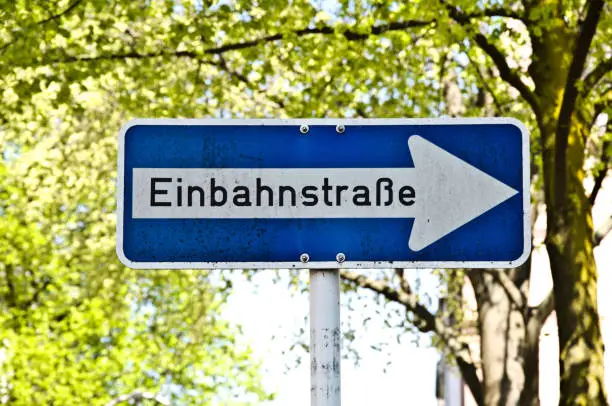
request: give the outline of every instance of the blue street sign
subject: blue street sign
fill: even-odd
[[[523,124],[514,119],[490,118],[483,119],[265,120],[133,120],[122,129],[119,137],[117,253],[123,263],[133,268],[266,268],[515,267],[524,262],[530,253],[529,186],[529,136]]]

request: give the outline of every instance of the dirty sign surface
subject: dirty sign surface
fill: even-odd
[[[119,133],[117,253],[123,263],[134,268],[299,268],[466,267],[514,267],[525,261],[530,251],[529,202],[529,138],[524,126],[514,119],[492,118],[487,119],[263,120],[132,120]]]

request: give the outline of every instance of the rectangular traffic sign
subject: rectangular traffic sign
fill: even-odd
[[[513,267],[522,264],[530,254],[529,187],[529,135],[522,122],[507,118],[475,119],[385,119],[221,120],[140,119],[131,121],[119,132],[117,254],[123,263],[134,268],[272,268]]]

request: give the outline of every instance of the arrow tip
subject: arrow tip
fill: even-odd
[[[421,137],[416,134],[407,139],[419,181],[417,187],[417,212],[408,245],[412,251],[420,251],[456,229],[476,218],[515,195],[519,192]]]

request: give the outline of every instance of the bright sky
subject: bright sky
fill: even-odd
[[[291,352],[290,348],[302,328],[308,331],[306,316],[309,310],[308,295],[291,292],[284,283],[273,284],[273,271],[261,271],[251,283],[236,273],[233,293],[227,305],[225,315],[231,321],[243,325],[245,338],[251,342],[256,357],[262,360],[264,384],[267,389],[277,393],[277,399],[265,406],[310,406],[309,355],[298,346]],[[435,391],[436,364],[439,357],[437,350],[427,347],[428,339],[422,339],[421,348],[410,340],[415,336],[405,333],[406,338],[398,345],[397,338],[398,330],[385,327],[381,316],[374,313],[375,301],[369,300],[370,306],[351,312],[352,324],[358,329],[355,344],[361,358],[357,366],[353,360],[344,360],[341,365],[342,387],[342,405],[378,404],[413,404],[421,406],[436,406]],[[387,342],[383,351],[377,351],[369,346]],[[366,328],[359,328],[366,317],[372,317]],[[349,315],[347,309],[343,308],[341,318],[344,322]],[[431,276],[422,275],[430,284],[435,279]],[[296,357],[302,357],[302,362],[296,367]],[[303,277],[308,278],[308,271],[303,271]],[[384,373],[388,360],[392,362]],[[429,275],[431,271],[418,271]],[[387,353],[394,354],[391,359]]]

